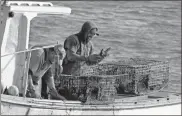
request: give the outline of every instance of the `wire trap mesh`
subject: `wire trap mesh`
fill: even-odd
[[[59,79],[60,80],[55,82],[58,83],[57,87],[61,95],[67,96],[67,99],[78,100],[79,100],[86,103],[93,104],[103,104],[112,103],[114,100],[116,95],[119,94],[128,94],[141,95],[146,94],[149,92],[161,89],[167,82],[169,78],[169,69],[168,62],[163,62],[161,61],[137,58],[132,58],[128,59],[122,60],[118,62],[113,62],[100,64],[89,66],[84,66],[77,72],[77,76],[67,75],[61,75]]]

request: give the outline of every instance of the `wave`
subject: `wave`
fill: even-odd
[[[139,26],[143,25],[147,25],[148,23],[137,20],[125,20],[124,22],[126,25]]]

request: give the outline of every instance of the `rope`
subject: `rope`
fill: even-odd
[[[42,49],[53,47],[59,44],[52,44],[54,45],[50,45],[38,48],[26,50],[15,52],[3,55],[0,56],[3,57],[16,54],[28,52],[37,50]]]

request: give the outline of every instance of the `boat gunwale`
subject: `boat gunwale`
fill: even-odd
[[[179,96],[175,96],[175,99],[164,100],[167,98],[161,98],[147,100],[146,98],[146,101],[141,101],[141,102],[136,100],[135,102],[121,102],[117,104],[101,104],[103,105],[97,104],[83,104],[73,101],[66,101],[66,102],[55,100],[43,100],[43,103],[35,102],[36,101],[42,101],[41,99],[27,98],[23,98],[22,96],[22,100],[21,102],[15,99],[8,99],[9,96],[7,95],[3,95],[3,99],[1,96],[1,102],[5,104],[7,103],[10,104],[18,105],[22,106],[26,106],[32,108],[52,109],[59,110],[96,110],[119,110],[136,109],[144,108],[157,107],[170,105],[181,104],[181,95]],[[43,104],[47,101],[49,101],[53,104]],[[11,98],[15,98],[15,96],[11,96]],[[56,103],[61,103],[59,104],[54,104]],[[32,99],[32,103],[31,101]],[[2,94],[1,95],[2,97]],[[74,103],[71,103],[72,102]]]

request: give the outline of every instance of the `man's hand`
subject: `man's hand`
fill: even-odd
[[[103,57],[105,57],[109,55],[108,52],[109,52],[111,48],[110,47],[108,48],[104,51],[103,49],[101,50],[100,55]]]
[[[35,86],[32,84],[31,83],[28,87],[28,89],[31,93],[35,92]]]
[[[35,98],[42,99],[41,95],[40,94],[35,92],[36,91],[31,92],[30,90],[30,97]]]
[[[88,62],[92,63],[92,64],[100,62],[102,59],[102,57],[98,54],[94,54],[89,56],[88,57]]]
[[[62,100],[66,100],[65,97],[62,96],[58,94],[57,90],[53,88],[52,89],[51,88],[49,92],[51,96],[51,99]]]
[[[41,95],[35,91],[35,89],[34,85],[29,85],[28,90],[27,97],[36,98],[41,99]]]

